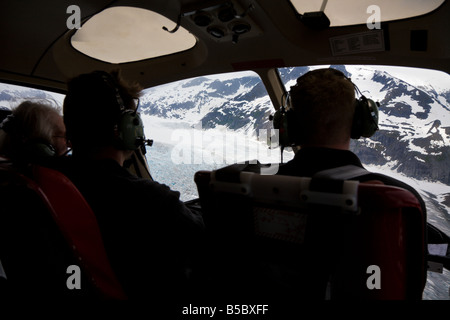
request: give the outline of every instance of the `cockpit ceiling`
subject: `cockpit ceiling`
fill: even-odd
[[[92,17],[71,37],[71,43],[74,48],[90,57],[109,63],[126,63],[168,55],[190,49],[196,44],[196,37],[183,27],[163,16],[153,11],[141,8],[120,6],[105,9]],[[296,11],[302,15],[308,12],[324,11],[330,21],[330,27],[339,26],[388,21],[407,18],[428,13],[442,4],[444,0],[398,0],[394,1],[377,0],[361,0],[357,1],[347,0],[290,0]],[[231,14],[225,4],[198,9],[192,13],[194,19],[198,18],[197,24],[206,23],[205,28],[215,37],[219,38],[226,35],[226,24],[221,26],[211,23],[214,15]],[[241,21],[241,27],[245,26],[249,29],[240,32],[246,32],[252,29],[252,25],[242,19],[236,19]],[[236,2],[231,8],[234,12],[234,16],[244,15],[246,8],[241,9],[242,13],[236,11]],[[217,7],[224,7],[216,12],[212,11]],[[177,32],[168,32],[175,29]]]
[[[146,87],[206,74],[245,70],[252,70],[263,73],[272,68],[287,66],[318,65],[331,63],[405,66],[434,69],[449,72],[450,43],[446,39],[450,27],[448,16],[450,1],[438,0],[235,0],[80,0],[75,1],[25,0],[21,1],[0,1],[0,38],[2,45],[0,52],[0,81],[30,85],[64,92],[67,79],[80,73],[98,69],[105,70],[120,67],[127,77],[137,79]],[[344,36],[351,40],[363,32],[378,32],[383,46],[369,52],[333,51],[333,44]],[[316,30],[302,21],[301,15],[322,9],[330,21],[330,28]],[[380,21],[390,21],[381,26],[381,30],[369,30],[366,24],[376,12],[367,12],[372,5],[378,8]],[[74,18],[68,8],[75,5],[79,7],[81,29],[71,28],[68,24]],[[228,21],[227,6],[231,5],[234,12]],[[421,15],[415,19],[404,19],[414,15]]]

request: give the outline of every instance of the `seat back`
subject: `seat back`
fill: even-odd
[[[40,166],[35,165],[32,170],[33,174],[33,178],[39,186],[44,192],[53,209],[52,211],[53,217],[63,234],[72,247],[82,266],[95,285],[106,298],[119,299],[125,299],[126,297],[121,286],[112,269],[109,262],[95,215],[83,196],[68,178],[60,172]]]
[[[0,169],[2,218],[0,248],[0,256],[7,278],[7,292],[15,291],[18,295],[30,289],[30,293],[40,295],[45,288],[47,296],[75,295],[111,299],[125,299],[126,297],[109,264],[95,217],[91,209],[74,185],[62,174],[54,170],[34,165],[26,176],[8,165],[2,165]],[[81,267],[84,286],[79,290],[68,290],[66,282],[69,276],[67,269],[71,264]],[[29,275],[36,269],[37,276]]]
[[[45,195],[35,182],[8,165],[0,165],[0,259],[6,278],[2,279],[0,286],[0,294],[5,297],[53,298],[58,297],[76,297],[86,294],[91,293],[90,288],[86,287],[81,290],[68,290],[66,285],[67,275],[66,271],[68,266],[78,263],[70,248],[53,219],[50,213],[52,209]],[[83,277],[82,284],[86,283]]]
[[[364,184],[357,181],[319,181],[309,178],[263,175],[247,172],[241,172],[233,177],[221,177],[217,172],[201,171],[195,175],[206,227],[209,232],[211,246],[209,250],[215,285],[225,292],[240,292],[244,296],[277,297],[284,296],[298,299],[421,299],[426,279],[424,229],[421,208],[418,201],[410,192],[400,188],[377,184]]]

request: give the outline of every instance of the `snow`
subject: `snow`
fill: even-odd
[[[279,149],[269,149],[267,142],[267,135],[270,134],[267,130],[260,130],[257,137],[250,134],[245,134],[241,131],[236,131],[230,130],[223,126],[218,126],[214,129],[204,130],[200,123],[193,127],[187,122],[171,119],[163,119],[156,117],[143,114],[142,119],[144,125],[146,137],[165,144],[172,145],[174,150],[171,154],[171,161],[178,164],[182,163],[187,164],[199,164],[203,163],[208,164],[225,165],[248,160],[257,159],[261,162],[265,163],[276,162],[280,162],[280,153]],[[293,156],[285,155],[289,159]]]
[[[408,184],[414,188],[421,193],[425,195],[425,192],[428,192],[438,197],[443,197],[447,194],[450,194],[450,186],[439,182],[433,181],[420,180],[409,177],[392,169],[392,166],[389,164],[381,166],[369,165],[365,165],[366,169],[372,172],[380,173],[388,175],[392,177]],[[450,219],[450,212],[448,212],[449,216]]]
[[[383,66],[373,66],[377,70],[384,71],[393,76],[400,79],[404,79],[408,81],[408,83],[416,87],[422,87],[435,90],[439,93],[445,92],[450,90],[450,76],[446,73],[441,71],[426,69],[415,68],[405,67]]]

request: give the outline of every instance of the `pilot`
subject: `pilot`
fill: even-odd
[[[135,176],[123,167],[124,163],[144,142],[142,122],[137,111],[137,101],[141,93],[141,87],[136,83],[126,82],[117,71],[110,72],[97,71],[80,75],[68,81],[68,90],[63,107],[67,136],[72,146],[72,161],[63,171],[72,180],[91,206],[97,218],[111,265],[129,298],[161,299],[165,297],[169,299],[180,297],[190,286],[196,258],[200,253],[199,242],[203,234],[204,225],[201,215],[188,209],[180,199],[180,193],[172,190],[167,186],[151,180]]]
[[[68,148],[65,133],[65,126],[59,109],[44,101],[35,102],[31,101],[24,101],[19,106],[12,110],[11,114],[7,115],[0,125],[0,144],[0,154],[17,162],[25,164],[31,162],[44,162],[48,157],[65,155]]]

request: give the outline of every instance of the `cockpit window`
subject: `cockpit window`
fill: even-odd
[[[307,12],[311,12],[324,11],[330,21],[330,26],[342,26],[349,25],[364,24],[378,18],[380,22],[402,19],[422,15],[432,11],[441,5],[446,0],[429,0],[425,1],[421,0],[360,0],[356,1],[352,0],[290,0],[296,11],[300,14]]]
[[[356,65],[326,65],[326,66],[279,68],[281,78],[288,92],[296,82],[297,78],[309,71],[319,68],[330,67],[340,70],[357,86],[362,95],[379,103],[379,130],[371,137],[351,141],[350,148],[361,160],[364,166],[370,171],[387,174],[414,186],[426,201],[428,209],[428,219],[450,234],[450,225],[447,220],[450,210],[450,154],[450,75],[444,72],[425,69],[401,67]],[[361,95],[356,93],[358,99]]]
[[[333,65],[332,67],[342,71],[359,89],[363,95],[380,103],[379,112],[379,130],[371,137],[351,141],[350,148],[361,160],[365,168],[372,172],[382,173],[407,183],[420,193],[426,204],[427,210],[427,222],[450,235],[449,215],[450,211],[450,132],[450,75],[444,72],[417,68],[355,65]],[[448,282],[449,273],[441,274],[429,271],[423,296],[423,300],[448,300],[448,286],[441,285]],[[298,77],[315,68],[331,67],[323,66],[283,68],[279,70],[287,91],[295,84]]]
[[[104,10],[91,18],[72,36],[71,41],[72,46],[79,51],[93,58],[110,63],[123,63],[137,61],[171,54],[183,51],[192,48],[196,43],[196,38],[181,26],[176,32],[171,33],[163,29],[171,30],[175,28],[176,23],[155,12],[141,8],[123,7],[112,7]]]

